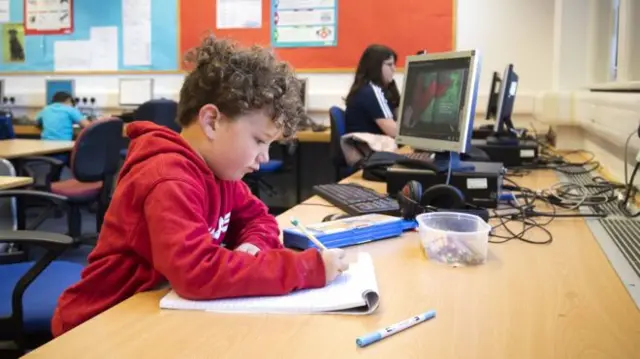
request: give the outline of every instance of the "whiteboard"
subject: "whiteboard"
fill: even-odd
[[[138,106],[148,101],[153,99],[153,79],[149,78],[141,79],[127,79],[120,79],[119,86],[119,106]]]

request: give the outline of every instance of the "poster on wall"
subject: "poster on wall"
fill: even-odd
[[[338,0],[272,0],[271,13],[271,40],[273,47],[326,47],[337,46],[337,4]]]
[[[24,0],[24,31],[26,35],[66,34],[73,33],[73,0]]]
[[[10,1],[8,0],[0,0],[0,23],[5,23],[9,22],[10,18]]]
[[[24,33],[24,28],[22,23],[6,23],[1,26],[2,32],[1,40],[2,42],[2,52],[3,56],[2,61],[5,63],[24,63],[26,55],[24,46],[25,42]]]
[[[216,29],[254,29],[262,27],[262,0],[217,0],[216,7]]]

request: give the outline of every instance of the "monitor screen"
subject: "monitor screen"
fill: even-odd
[[[119,81],[119,106],[138,106],[153,99],[153,93],[154,83],[152,78],[121,78]]]
[[[300,83],[301,87],[300,90],[300,94],[303,106],[306,110],[308,107],[308,102],[307,104],[308,98],[308,87],[307,82],[309,81],[305,78],[299,78]]]
[[[496,122],[494,126],[494,132],[499,133],[507,131],[508,132],[512,126],[511,117],[517,91],[518,81],[518,75],[515,73],[513,64],[508,64],[505,68],[502,82],[500,88],[498,99],[496,114]]]
[[[54,95],[59,92],[65,92],[69,94],[73,97],[75,96],[74,89],[74,80],[63,80],[61,79],[59,80],[46,80],[46,104],[51,104],[53,100]]]
[[[498,98],[501,87],[502,79],[500,78],[498,73],[494,71],[493,73],[492,80],[490,88],[487,110],[484,118],[488,120],[496,117],[498,102]]]
[[[460,140],[461,132],[461,113],[465,105],[465,95],[470,62],[470,58],[460,58],[453,60],[442,60],[419,62],[409,64],[403,101],[403,112],[399,133],[404,136],[426,138],[456,142]]]
[[[475,102],[477,94],[480,58],[476,50],[408,56],[405,68],[405,77],[399,116],[397,144],[410,146],[415,149],[438,152],[450,152],[464,153],[469,146],[475,112]]]

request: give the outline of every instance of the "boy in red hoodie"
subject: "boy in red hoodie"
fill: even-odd
[[[300,85],[291,69],[267,50],[256,47],[242,49],[229,42],[208,37],[188,57],[195,69],[186,77],[180,93],[178,120],[183,129],[181,135],[148,122],[131,123],[127,129],[131,143],[95,249],[91,253],[80,280],[61,295],[52,322],[52,333],[57,337],[139,292],[153,289],[167,282],[182,297],[195,300],[262,295],[282,295],[299,289],[323,287],[348,267],[342,250],[295,252],[284,248],[280,242],[278,225],[263,203],[253,195],[241,179],[247,173],[258,170],[260,164],[267,161],[270,142],[292,135],[297,121],[305,115],[299,95]]]

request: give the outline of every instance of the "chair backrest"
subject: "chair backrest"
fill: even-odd
[[[16,201],[15,197],[11,198],[6,198],[0,199],[0,216],[3,218],[11,218],[11,226],[13,230],[17,230],[17,222]],[[13,164],[8,160],[0,157],[0,176],[5,176],[16,177],[16,172]],[[0,254],[3,251],[0,249]],[[3,247],[0,244],[0,248]]]
[[[8,113],[4,112],[5,113],[0,113],[0,140],[11,139],[15,139],[15,134],[12,120],[12,116]]]
[[[334,165],[339,166],[347,165],[340,144],[340,139],[346,132],[345,111],[337,106],[332,106],[329,111],[331,128],[330,147],[330,155]]]
[[[108,119],[95,120],[78,135],[71,156],[70,167],[75,178],[81,182],[92,182],[103,181],[114,175],[117,171],[120,160],[120,150],[122,146],[123,121],[118,118],[110,118]]]
[[[162,126],[167,127],[176,132],[181,133],[181,126],[176,122],[178,105],[175,101],[167,99],[155,99],[146,102],[139,106],[134,112],[134,120],[149,121]]]

